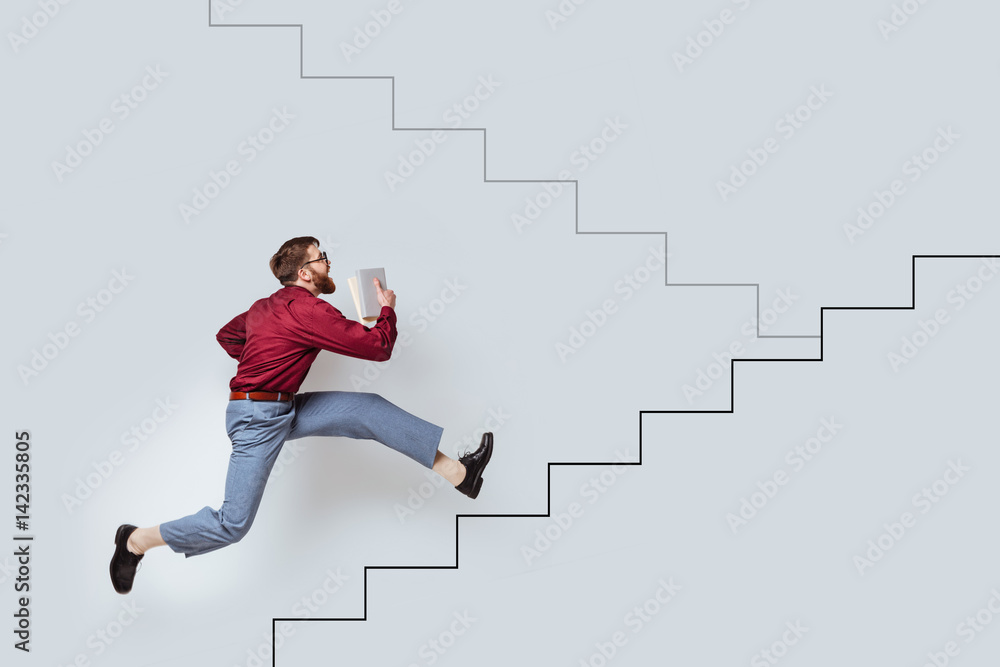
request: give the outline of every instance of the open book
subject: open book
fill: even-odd
[[[378,278],[383,290],[387,289],[384,268],[358,269],[355,275],[347,279],[358,314],[359,320],[366,325],[376,322],[381,311],[381,305],[378,301],[376,288],[372,278]]]

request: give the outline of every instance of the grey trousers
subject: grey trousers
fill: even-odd
[[[411,458],[427,468],[432,468],[443,430],[399,408],[377,394],[331,391],[297,394],[292,401],[255,401],[248,399],[230,401],[227,408],[226,424],[232,447],[225,488],[224,502],[219,510],[206,507],[192,515],[159,525],[161,536],[171,549],[188,557],[203,554],[239,541],[249,531],[260,503],[268,477],[285,441],[312,436],[336,436],[377,441]]]

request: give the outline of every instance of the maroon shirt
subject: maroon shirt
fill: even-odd
[[[270,296],[255,302],[249,310],[235,317],[218,332],[216,339],[230,356],[239,361],[237,373],[230,383],[231,391],[251,391],[296,392],[304,380],[311,365],[322,349],[348,356],[369,360],[384,361],[389,359],[397,335],[395,311],[384,305],[375,326],[370,328],[347,318],[336,308],[300,286],[285,286]]]

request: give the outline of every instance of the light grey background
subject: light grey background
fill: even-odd
[[[735,343],[741,357],[819,357],[820,306],[909,306],[912,254],[996,253],[998,10],[991,2],[897,3],[920,9],[886,39],[878,28],[895,10],[891,2],[586,2],[553,28],[547,15],[559,2],[408,3],[351,63],[339,48],[388,3],[215,2],[215,23],[302,23],[299,28],[209,28],[207,2],[67,4],[43,19],[39,2],[16,0],[3,11],[4,131],[0,243],[4,320],[3,498],[13,499],[13,431],[32,432],[32,654],[0,649],[21,665],[268,665],[272,616],[361,616],[364,566],[454,564],[456,513],[545,513],[548,461],[637,460],[640,410],[727,410],[730,406],[728,351]],[[994,431],[997,289],[989,282],[959,309],[955,289],[993,271],[977,259],[918,262],[916,310],[827,312],[823,362],[737,364],[733,414],[645,415],[642,467],[559,467],[552,469],[551,512],[582,508],[568,530],[551,518],[462,519],[460,570],[378,571],[369,576],[367,623],[294,623],[277,651],[279,664],[432,665],[426,642],[447,637],[456,614],[476,619],[433,665],[601,664],[600,648],[621,631],[627,639],[607,664],[752,664],[796,622],[809,630],[779,659],[782,665],[923,664],[954,640],[960,666],[995,664],[1000,638],[989,623],[967,643],[957,627],[1000,591],[995,516],[998,464]],[[352,317],[346,279],[358,267],[383,266],[398,297],[399,329],[411,337],[384,365],[321,354],[302,390],[372,390],[446,429],[441,449],[452,455],[475,443],[492,413],[497,450],[477,502],[431,484],[422,469],[374,443],[315,438],[285,451],[250,534],[238,545],[188,561],[164,548],[148,554],[130,597],[116,596],[106,578],[114,530],[122,522],[150,525],[220,503],[229,449],[223,420],[228,382],[237,368],[212,339],[222,324],[277,288],[266,261],[283,240],[304,233],[323,239],[339,289],[328,300]],[[511,217],[546,190],[539,184],[484,183],[483,133],[452,131],[407,181],[390,191],[384,175],[431,133],[393,128],[446,126],[445,111],[475,92],[481,78],[500,83],[462,126],[488,129],[486,175],[489,179],[579,179],[579,209],[569,187],[520,232]],[[715,184],[771,136],[781,148],[725,202]],[[725,518],[779,469],[791,480],[735,535]],[[843,231],[896,178],[907,190],[853,245]],[[242,171],[188,224],[178,209],[232,159]],[[61,182],[51,166],[105,118],[115,129]],[[853,561],[907,510],[917,523],[863,574]],[[734,19],[682,73],[672,57],[727,8]],[[799,472],[784,457],[831,418],[844,428]],[[969,469],[925,515],[910,500],[958,460]],[[948,319],[909,362],[895,371],[888,357],[940,310]],[[557,350],[609,298],[617,308],[582,348],[562,359]],[[959,138],[913,183],[903,166],[949,128]],[[270,123],[276,109],[295,117],[252,162],[238,146]],[[625,617],[671,580],[682,588],[636,633]],[[833,93],[789,139],[774,124],[806,102],[813,87]],[[126,119],[111,104],[143,81],[148,67],[167,74]],[[80,328],[35,376],[18,373],[70,323]],[[584,171],[575,155],[610,123],[624,129]],[[12,556],[0,571],[2,608],[14,611]],[[668,240],[668,267],[636,274]],[[649,278],[627,299],[616,287],[626,274]],[[299,79],[306,76],[395,76],[395,111],[390,80]],[[148,438],[131,450],[121,435],[145,422]],[[132,277],[120,293],[104,293],[116,270]],[[10,41],[31,20],[44,25],[23,44]],[[756,338],[757,296],[768,334],[803,338]],[[420,492],[430,496],[412,515],[399,513]],[[106,299],[102,311],[86,316],[86,299]],[[735,287],[681,287],[685,283],[740,283]],[[604,474],[606,493],[586,489]]]

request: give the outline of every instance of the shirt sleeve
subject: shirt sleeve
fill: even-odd
[[[317,297],[306,315],[310,333],[311,343],[321,349],[361,359],[377,361],[385,361],[389,359],[397,336],[395,311],[387,306],[383,306],[375,325],[370,328],[356,321],[348,319],[337,309],[324,300]]]
[[[234,318],[218,331],[216,338],[218,343],[224,348],[228,355],[234,359],[239,360],[242,354],[246,341],[246,323],[247,311]]]

